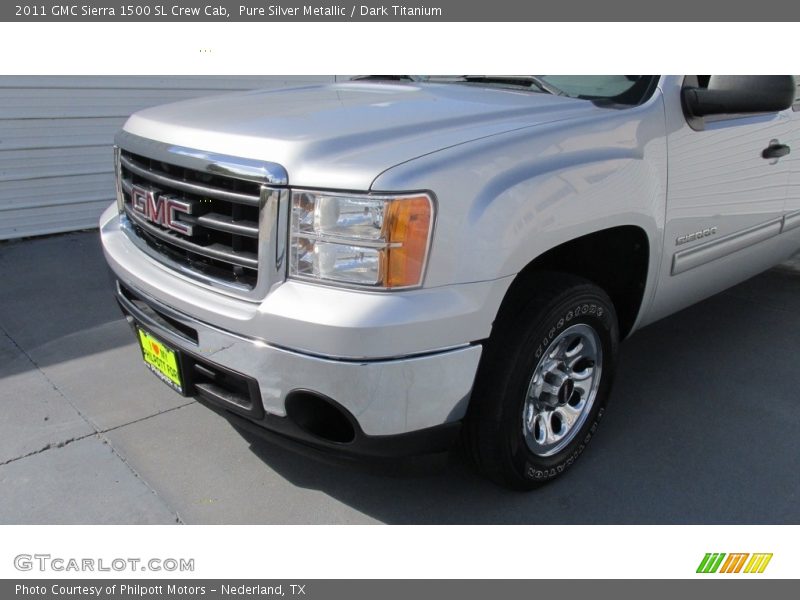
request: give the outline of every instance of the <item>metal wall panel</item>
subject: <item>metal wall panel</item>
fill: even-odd
[[[115,133],[131,113],[146,107],[187,98],[257,88],[275,88],[333,81],[335,76],[178,76],[0,76],[0,240],[46,234],[95,227],[101,211],[113,200],[111,145]]]

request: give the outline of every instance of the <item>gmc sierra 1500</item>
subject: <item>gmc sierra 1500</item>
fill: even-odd
[[[352,454],[381,456],[442,450],[461,433],[478,467],[493,479],[516,488],[532,488],[568,470],[594,434],[606,406],[620,340],[641,327],[781,262],[800,247],[800,164],[789,149],[800,144],[800,115],[793,76],[369,76],[345,83],[197,99],[141,111],[131,116],[116,139],[117,200],[99,222],[106,257],[118,280],[117,298],[138,338],[146,365],[174,390],[224,408],[230,419],[320,448]]]

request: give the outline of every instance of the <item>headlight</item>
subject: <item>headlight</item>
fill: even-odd
[[[426,194],[394,195],[359,195],[296,190],[292,192],[290,277],[377,288],[407,288],[421,285],[428,252],[433,220],[433,200]]]

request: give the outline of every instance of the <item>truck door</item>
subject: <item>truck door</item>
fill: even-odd
[[[793,128],[791,110],[747,115],[717,115],[705,117],[700,124],[686,115],[681,102],[681,93],[684,86],[702,87],[708,85],[711,76],[664,77],[662,84],[665,101],[668,153],[668,187],[664,228],[664,249],[657,293],[646,322],[653,321],[744,280],[783,260],[786,251],[780,235],[786,202],[790,163],[783,157],[769,157],[781,153],[774,148],[789,143]]]
[[[785,159],[789,174],[789,179],[787,188],[785,233],[791,236],[796,244],[800,244],[800,75],[794,75],[798,87],[793,108],[788,112],[791,124],[787,145],[790,149],[790,153]]]

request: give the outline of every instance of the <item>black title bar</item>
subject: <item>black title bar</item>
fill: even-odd
[[[565,2],[512,0],[495,0],[480,2],[473,0],[388,1],[362,0],[358,2],[335,1],[219,0],[215,2],[188,0],[145,1],[105,0],[71,3],[63,1],[33,0],[29,2],[1,3],[0,8],[0,21],[85,22],[139,21],[158,22],[222,22],[227,21],[250,22],[344,22],[348,21],[395,22],[522,22],[561,22],[708,21],[734,22],[755,21],[800,21],[800,3],[788,3],[783,0],[762,0],[756,3],[726,2],[719,0],[676,0],[649,2],[638,0],[569,0]]]

